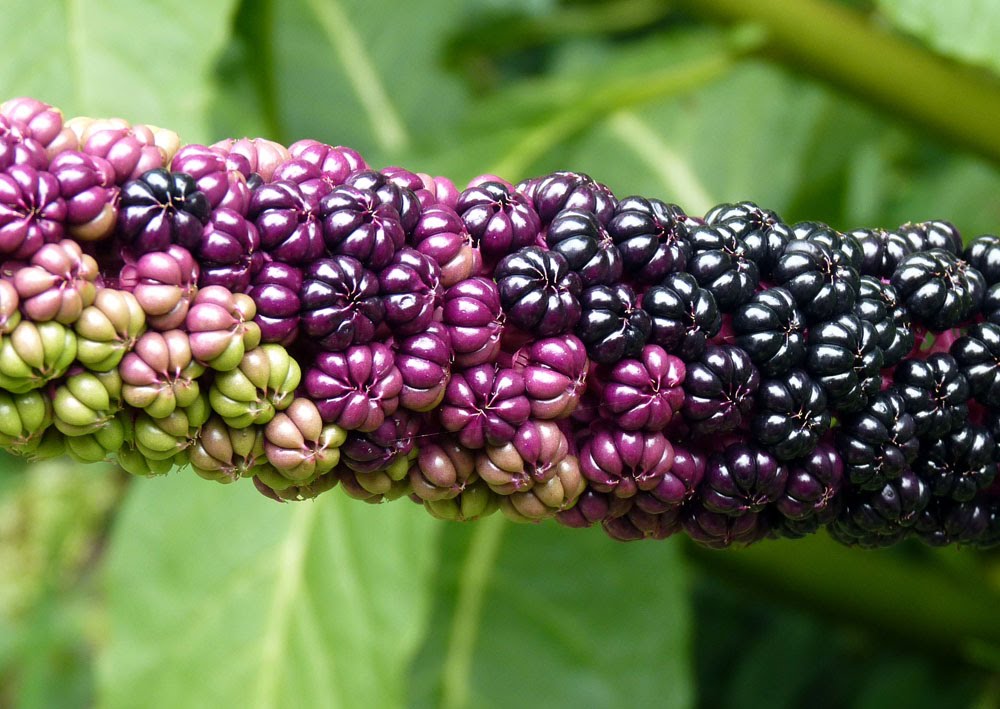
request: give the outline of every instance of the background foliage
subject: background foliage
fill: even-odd
[[[28,467],[7,457],[0,460],[0,706],[48,707],[519,706],[998,706],[1000,692],[1000,556],[913,545],[881,553],[840,549],[824,537],[722,553],[697,550],[681,541],[625,545],[552,525],[521,528],[496,518],[468,527],[436,522],[406,502],[372,508],[333,493],[311,504],[278,506],[245,485],[218,487],[182,470],[165,479],[132,482],[114,470],[57,462]],[[696,214],[719,202],[751,198],[793,220],[820,219],[842,229],[935,218],[951,219],[970,237],[1000,225],[1000,43],[1000,2],[916,0],[695,0],[667,4],[654,0],[429,0],[411,4],[382,0],[204,0],[199,3],[110,1],[6,2],[0,29],[0,98],[29,94],[61,106],[67,115],[115,115],[174,128],[187,142],[210,142],[230,135],[261,135],[288,142],[307,136],[360,149],[374,166],[397,164],[462,180],[490,171],[514,180],[555,169],[587,171],[622,196],[636,192],[675,201]]]

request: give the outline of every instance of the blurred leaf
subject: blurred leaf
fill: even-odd
[[[986,67],[995,72],[1000,72],[1000,47],[996,39],[1000,31],[1000,4],[992,0],[963,0],[959,2],[942,2],[938,0],[876,0],[883,15],[901,29],[916,36],[941,53],[968,63]]]
[[[334,492],[311,503],[281,506],[260,496],[248,482],[225,487],[206,484],[186,470],[163,479],[139,482],[116,527],[108,566],[109,644],[100,661],[99,685],[105,707],[134,706],[139,696],[146,707],[206,707],[399,706],[405,695],[405,671],[425,631],[430,608],[430,579],[439,524],[407,502],[373,508]]]
[[[462,108],[465,94],[458,80],[446,74],[439,65],[446,32],[460,20],[462,4],[459,0],[432,0],[428,2],[394,4],[378,10],[362,0],[294,0],[279,3],[272,0],[263,7],[274,25],[251,24],[242,40],[244,64],[228,63],[228,82],[220,87],[223,93],[214,121],[221,126],[245,124],[237,91],[253,82],[253,74],[261,69],[254,58],[259,46],[268,46],[273,58],[272,74],[279,77],[264,100],[272,103],[274,138],[290,142],[306,137],[354,147],[374,164],[398,163],[403,153],[414,148],[448,124]]]
[[[66,3],[6,2],[0,27],[0,42],[5,48],[4,61],[0,66],[0,98],[27,95],[58,105],[67,116],[82,114],[98,116],[120,116],[135,122],[153,123],[177,131],[186,142],[203,141],[208,137],[203,117],[209,98],[211,68],[226,39],[237,0],[208,0],[196,3],[181,3],[159,0],[137,3],[126,0],[82,0]]]
[[[689,654],[691,624],[687,599],[687,573],[676,543],[623,545],[606,538],[600,530],[573,530],[551,523],[520,527],[497,517],[470,526],[449,526],[445,536],[432,631],[415,664],[413,706],[473,707],[690,706],[693,700]]]

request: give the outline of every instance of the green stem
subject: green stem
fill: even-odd
[[[468,706],[470,697],[469,682],[485,591],[501,547],[503,533],[509,523],[503,515],[496,514],[476,523],[464,564],[459,577],[459,587],[454,616],[442,669],[442,697],[441,706],[445,709],[457,709]]]
[[[798,68],[812,72],[860,96],[892,113],[909,119],[995,161],[1000,161],[1000,132],[996,128],[996,118],[1000,113],[1000,85],[989,77],[966,70],[927,51],[912,42],[877,25],[864,14],[825,0],[684,0],[691,11],[732,21],[758,23],[767,29],[772,47]]]
[[[823,534],[799,540],[771,540],[744,550],[717,552],[691,546],[690,556],[694,562],[713,574],[772,600],[776,598],[850,622],[935,653],[958,653],[972,663],[982,662],[984,648],[1000,648],[1000,596],[984,576],[973,583],[967,574],[942,573],[942,568],[920,560],[911,562],[893,550],[866,551],[840,546]],[[947,549],[951,553],[968,553]]]

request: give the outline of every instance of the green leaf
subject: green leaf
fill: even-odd
[[[1000,5],[994,0],[964,0],[960,2],[942,2],[938,0],[878,0],[878,7],[883,15],[901,29],[919,38],[942,54],[968,63],[989,68],[995,72],[1000,72],[1000,48],[996,40],[1000,30]]]
[[[367,2],[363,0],[294,0],[279,3],[254,0],[258,13],[272,21],[268,24],[249,24],[233,51],[244,61],[227,62],[227,79],[214,121],[221,127],[246,124],[236,90],[249,85],[260,68],[256,55],[258,46],[268,46],[272,63],[267,69],[280,79],[263,92],[262,100],[273,115],[270,128],[279,134],[267,136],[288,142],[308,138],[358,148],[373,165],[399,164],[405,155],[438,131],[446,132],[448,123],[461,111],[466,97],[458,80],[444,72],[438,63],[447,32],[460,20],[461,4],[458,0],[432,0],[420,3]]]
[[[204,114],[210,97],[212,66],[226,40],[237,0],[207,0],[196,3],[182,3],[159,0],[132,2],[125,0],[74,0],[63,3],[8,2],[0,28],[0,44],[5,48],[4,60],[0,65],[0,97],[33,96],[58,106],[67,115],[120,116],[134,122],[152,123],[177,131],[185,142],[208,140]]]
[[[611,541],[599,530],[575,530],[548,523],[537,526],[519,526],[496,517],[469,526],[450,526],[446,532],[432,631],[415,665],[412,706],[474,707],[689,706],[693,700],[689,659],[691,625],[687,596],[687,573],[676,543],[623,544]]]
[[[405,670],[424,634],[430,609],[429,592],[439,524],[405,501],[389,506],[372,507],[349,499],[335,491],[313,502],[282,506],[260,496],[248,482],[227,487],[208,485],[186,470],[161,480],[139,481],[115,529],[107,571],[109,643],[99,662],[99,683],[104,707],[133,706],[140,696],[145,707],[312,707],[399,706],[405,695]]]

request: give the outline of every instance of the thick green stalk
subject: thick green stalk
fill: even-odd
[[[928,563],[926,559],[909,560],[895,550],[867,551],[837,545],[823,533],[799,540],[767,541],[747,549],[716,552],[692,546],[690,556],[701,568],[770,599],[777,599],[814,610],[935,653],[958,654],[974,664],[984,662],[984,648],[1000,649],[1000,595],[984,574],[972,578],[966,573],[952,573],[945,567]],[[943,553],[964,553],[945,549]]]
[[[1000,161],[1000,132],[996,127],[1000,109],[1000,83],[983,74],[966,70],[923,49],[914,43],[877,25],[864,14],[825,0],[683,0],[691,11],[732,21],[757,23],[766,28],[770,39],[769,46],[798,68],[818,75],[856,94],[894,114],[932,130],[995,161]]]

